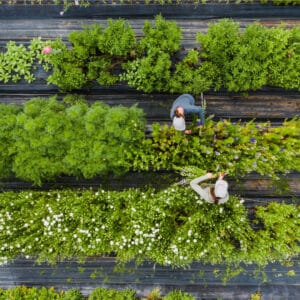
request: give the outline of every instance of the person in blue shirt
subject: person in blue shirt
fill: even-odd
[[[176,98],[172,105],[170,112],[170,117],[172,121],[172,124],[176,130],[185,132],[186,133],[191,133],[191,130],[186,130],[186,126],[185,117],[186,114],[196,114],[197,116],[197,127],[201,128],[204,124],[205,120],[203,111],[201,107],[195,105],[195,100],[193,96],[189,94],[183,94]]]

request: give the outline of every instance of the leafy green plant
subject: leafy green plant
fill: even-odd
[[[39,288],[22,286],[18,286],[13,288],[5,290],[3,289],[0,290],[0,299],[3,300],[11,299],[12,300],[25,300],[29,299],[50,300],[55,300],[59,299],[64,300],[82,300],[84,299],[81,293],[77,290],[70,290],[65,292],[63,291],[55,291],[53,287],[49,288],[43,287]]]
[[[175,290],[170,292],[165,296],[164,295],[163,300],[195,300],[195,296],[194,298],[191,294],[183,292],[179,290]]]
[[[137,299],[136,294],[136,292],[130,289],[125,289],[120,291],[112,289],[101,288],[99,287],[100,288],[95,288],[91,293],[88,298],[88,300],[99,300],[103,299],[110,300],[133,300]]]
[[[4,83],[11,81],[15,83],[22,79],[23,79],[29,83],[33,82],[35,79],[33,72],[36,67],[35,64],[37,61],[36,59],[39,51],[41,51],[43,43],[40,38],[36,38],[31,41],[28,47],[26,47],[22,44],[17,45],[15,41],[9,41],[6,45],[6,51],[0,54],[0,80]]]
[[[200,63],[200,52],[194,49],[188,52],[186,56],[183,60],[175,65],[175,70],[169,82],[168,87],[171,93],[187,93],[200,94],[201,92],[209,90],[213,83],[215,78],[218,73],[218,69],[208,62]]]
[[[141,56],[139,56],[134,60],[123,64],[123,68],[126,72],[120,75],[120,79],[127,81],[130,86],[146,92],[159,91],[167,91],[168,84],[171,74],[171,55],[175,53],[179,50],[181,37],[181,30],[175,22],[165,21],[160,15],[156,16],[153,26],[150,22],[146,21],[143,30],[144,36],[140,41],[139,47],[140,47]]]
[[[64,103],[57,101],[55,96],[48,99],[36,98],[26,102],[22,109],[14,105],[9,106],[1,105],[0,110],[2,112],[0,138],[5,149],[0,156],[0,173],[3,178],[13,174],[20,178],[31,181],[39,186],[43,181],[53,179],[60,175],[65,174],[80,176],[90,178],[96,175],[104,175],[112,172],[116,174],[124,173],[130,169],[133,158],[130,154],[140,143],[144,138],[144,124],[143,112],[135,106],[128,108],[122,106],[110,107],[100,102],[96,102],[89,107],[81,98],[69,95]],[[73,105],[65,103],[73,100]]]
[[[125,60],[132,55],[135,55],[134,50],[136,46],[136,40],[135,33],[131,28],[127,20],[113,20],[109,19],[107,27],[104,30],[101,25],[96,24],[84,27],[83,31],[75,32],[70,32],[69,38],[72,48],[68,49],[65,45],[57,43],[54,47],[54,51],[48,57],[48,62],[53,68],[53,73],[48,78],[48,83],[56,84],[61,90],[66,91],[75,89],[79,89],[86,86],[90,87],[95,79],[101,85],[110,85],[118,82],[118,77],[114,72],[122,63]]]
[[[16,125],[16,119],[17,115],[20,111],[20,109],[14,105],[9,105],[1,104],[0,107],[0,116],[1,114],[0,123],[0,177],[4,178],[9,177],[12,173],[13,151],[11,150],[13,145],[13,134],[12,132]]]
[[[264,266],[270,262],[278,261],[284,263],[299,254],[299,226],[298,222],[299,206],[290,204],[270,204],[257,209],[257,215],[250,221],[247,216],[247,211],[238,197],[233,196],[223,205],[212,205],[204,201],[188,187],[173,185],[161,191],[149,190],[132,189],[120,191],[90,190],[55,190],[43,192],[26,191],[18,192],[6,192],[0,194],[0,236],[2,243],[0,254],[3,261],[12,259],[17,256],[34,257],[40,262],[45,261],[54,263],[58,260],[73,258],[83,259],[88,256],[114,253],[120,262],[151,260],[160,264],[176,267],[188,266],[195,261],[214,264],[222,263],[227,266],[237,267],[240,263]],[[260,222],[260,230],[253,230],[252,223]],[[286,219],[284,230],[278,225]]]
[[[96,102],[90,106],[86,104],[84,99],[75,95],[68,95],[63,102],[58,102],[54,96],[48,99],[39,98],[28,101],[22,109],[16,106],[0,106],[2,113],[0,139],[6,147],[0,157],[0,172],[2,179],[14,173],[16,177],[32,181],[39,186],[43,181],[53,179],[60,175],[65,174],[88,178],[98,175],[105,175],[110,173],[123,174],[129,170],[146,171],[150,169],[159,170],[171,169],[176,170],[189,166],[193,166],[202,170],[225,171],[233,177],[239,177],[254,171],[278,180],[278,173],[284,174],[300,169],[299,152],[299,119],[286,120],[281,126],[271,127],[270,123],[256,123],[252,121],[245,123],[232,123],[229,119],[215,122],[207,118],[205,125],[201,130],[194,128],[194,135],[183,135],[172,128],[158,124],[154,124],[151,139],[145,137],[145,124],[143,111],[135,106],[128,108],[120,106],[110,107],[101,102]]]
[[[209,62],[219,71],[216,75],[212,87],[216,90],[224,86],[228,91],[242,91],[255,90],[267,85],[271,85],[289,88],[295,88],[299,89],[299,76],[295,75],[299,73],[299,52],[295,51],[299,29],[295,28],[291,30],[287,29],[283,26],[275,28],[268,28],[256,23],[247,26],[244,32],[240,32],[238,23],[228,19],[224,19],[218,23],[209,25],[208,34],[197,33],[197,39],[201,46],[201,50],[200,57]]]
[[[262,175],[266,175],[278,180],[278,172],[287,173],[300,168],[299,150],[299,119],[293,119],[289,121],[285,121],[282,126],[275,128],[270,126],[270,123],[257,124],[252,121],[243,124],[239,123],[234,124],[229,120],[224,120],[217,122],[208,119],[203,129],[194,131],[194,135],[183,135],[174,129],[167,126],[153,125],[153,136],[152,140],[145,140],[134,154],[135,158],[133,166],[134,170],[148,170],[150,166],[156,170],[163,169],[174,169],[187,166],[195,166],[203,170],[225,171],[235,177],[241,176],[254,171]]]
[[[46,101],[42,98],[38,98],[28,101],[24,106],[23,112],[19,113],[16,118],[16,125],[13,131],[12,136],[14,141],[11,150],[14,154],[12,168],[17,177],[32,181],[37,184],[41,184],[42,180],[49,180],[54,178],[59,174],[63,174],[65,170],[64,166],[62,162],[69,143],[64,136],[65,119],[64,121],[64,106],[56,101],[55,96]]]

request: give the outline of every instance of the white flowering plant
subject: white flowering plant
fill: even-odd
[[[188,187],[174,185],[161,191],[132,189],[122,191],[88,190],[56,190],[45,192],[30,191],[16,192],[5,192],[0,194],[0,236],[1,242],[0,255],[5,262],[18,256],[54,263],[69,258],[83,260],[88,256],[97,256],[115,255],[118,261],[123,263],[133,260],[139,262],[150,260],[163,265],[170,265],[175,267],[188,266],[194,261],[216,264],[223,263],[229,266],[241,263],[254,263],[264,266],[269,262],[288,260],[299,254],[299,206],[290,204],[270,204],[263,208],[258,208],[253,220],[248,219],[247,211],[239,197],[231,196],[229,201],[222,205],[213,205],[205,202]],[[285,217],[290,221],[285,223],[285,230],[278,228],[283,217],[279,217],[282,211],[286,212]],[[258,221],[260,225],[259,231],[253,227]]]

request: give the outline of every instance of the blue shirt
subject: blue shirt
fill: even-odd
[[[170,117],[173,121],[175,108],[179,106],[183,108],[184,110],[184,114],[197,114],[199,119],[201,120],[201,125],[204,125],[205,120],[202,108],[198,106],[195,105],[195,100],[193,96],[189,94],[183,94],[176,98],[172,105],[170,112]]]

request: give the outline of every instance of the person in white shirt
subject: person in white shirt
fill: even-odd
[[[214,204],[222,204],[229,200],[228,187],[228,183],[223,179],[226,174],[225,173],[221,173],[218,178],[218,180],[214,183],[216,184],[209,184],[204,187],[198,184],[208,179],[211,179],[215,176],[211,173],[207,173],[207,174],[194,179],[190,182],[190,185],[194,191],[198,193],[206,202]]]

